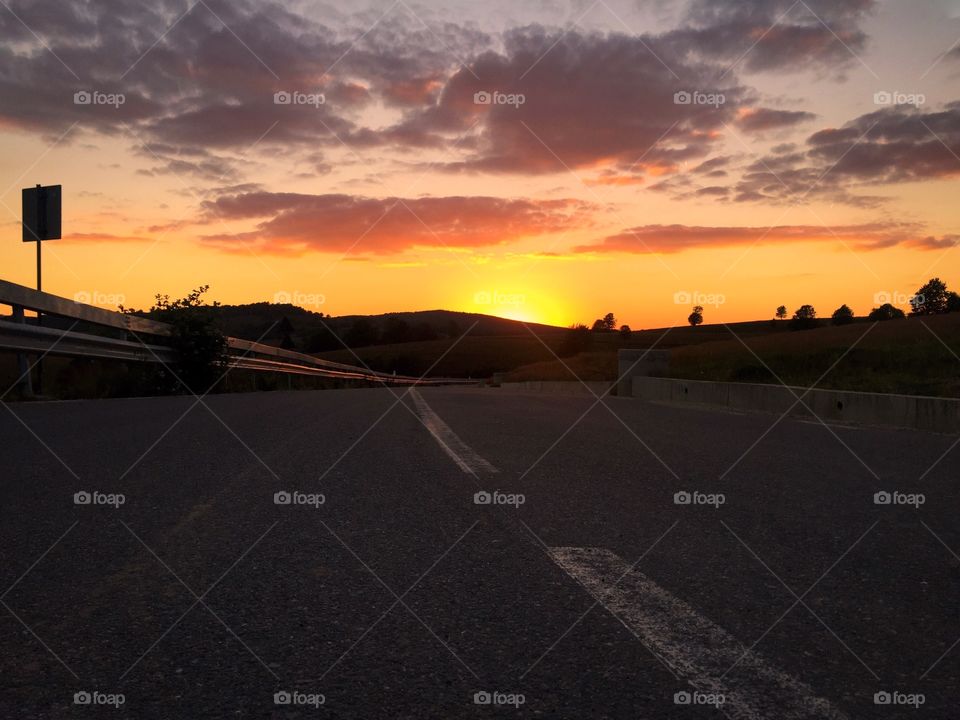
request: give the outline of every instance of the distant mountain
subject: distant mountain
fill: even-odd
[[[392,344],[459,337],[468,331],[472,337],[497,336],[529,336],[531,330],[539,335],[551,335],[564,332],[564,328],[535,323],[526,323],[483,314],[438,310],[362,315],[329,316],[293,305],[262,302],[242,305],[222,305],[215,310],[220,326],[227,335],[277,345],[285,345],[304,352],[317,352],[341,349],[344,343],[353,348],[382,344]]]

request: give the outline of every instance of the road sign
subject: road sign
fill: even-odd
[[[23,231],[22,238],[23,242],[33,242],[61,238],[61,185],[45,186],[38,185],[33,188],[26,188],[22,190],[22,223]]]

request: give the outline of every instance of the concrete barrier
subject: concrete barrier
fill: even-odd
[[[613,382],[605,381],[525,381],[521,382],[504,382],[499,387],[504,390],[527,392],[543,392],[578,395],[591,395],[591,390],[597,397],[606,392],[613,386]]]
[[[946,433],[960,433],[960,403],[959,399],[818,389],[805,392],[805,388],[776,385],[701,381],[648,377],[633,377],[631,383],[632,397],[651,401],[697,404],[741,410],[763,412],[781,415],[788,412],[792,416],[818,417],[825,422],[860,424],[914,429]],[[796,401],[800,396],[807,407]]]
[[[630,397],[632,390],[632,377],[645,377],[653,375],[666,375],[669,368],[670,350],[620,349],[618,353],[618,378],[617,395],[621,397]]]

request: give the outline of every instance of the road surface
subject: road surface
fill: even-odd
[[[960,544],[957,437],[909,431],[827,427],[815,422],[638,402],[472,388],[348,390],[4,405],[0,413],[1,718],[305,718],[947,718],[960,703]]]

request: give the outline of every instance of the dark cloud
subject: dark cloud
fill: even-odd
[[[805,225],[776,226],[772,228],[756,227],[712,227],[677,225],[649,225],[631,228],[593,243],[576,247],[573,251],[583,253],[630,253],[635,254],[672,253],[695,249],[731,247],[758,243],[775,244],[807,242],[828,243],[844,243],[861,250],[876,250],[900,244],[925,249],[951,246],[957,243],[959,236],[949,235],[939,239],[923,235],[922,226],[910,223],[873,223],[830,227]]]
[[[449,25],[434,31],[400,10],[372,29],[373,19],[360,15],[342,16],[336,29],[293,13],[280,2],[253,0],[208,0],[202,4],[181,0],[80,0],[65,4],[56,0],[13,0],[0,17],[0,126],[55,136],[76,124],[76,131],[126,137],[135,146],[142,142],[176,145],[182,155],[201,148],[212,154],[204,163],[181,159],[164,162],[155,172],[180,172],[209,177],[226,168],[231,156],[254,147],[268,154],[275,147],[339,145],[337,137],[363,133],[356,114],[378,97],[388,104],[404,106],[431,101],[440,77],[457,65],[449,46],[468,53],[491,41],[482,33]],[[78,104],[73,99],[78,91],[123,96],[122,102]],[[277,91],[323,97],[323,102],[275,104]]]
[[[694,0],[690,5],[686,21],[691,25],[669,34],[670,39],[698,56],[739,66],[749,71],[794,70],[815,70],[832,72],[856,62],[856,55],[865,49],[867,37],[860,25],[876,6],[875,0],[807,0],[801,3],[790,0]]]
[[[882,204],[886,198],[862,193],[862,188],[898,183],[941,179],[960,176],[960,103],[951,103],[941,111],[925,112],[905,106],[888,108],[858,117],[841,127],[821,130],[810,136],[804,146],[787,145],[773,149],[779,153],[763,157],[744,167],[735,188],[735,200],[743,202],[793,202],[816,199],[868,208]]]
[[[776,130],[793,127],[798,124],[814,120],[817,116],[811,112],[779,110],[764,108],[744,110],[737,118],[737,126],[748,132],[763,132],[769,130]]]
[[[469,158],[446,166],[450,170],[524,173],[556,173],[588,167],[614,167],[625,173],[670,169],[683,162],[704,157],[717,140],[724,122],[730,122],[747,91],[731,78],[718,86],[716,67],[690,63],[655,38],[608,34],[565,33],[532,26],[506,33],[504,53],[486,52],[451,76],[442,89],[437,104],[410,115],[393,131],[430,143],[444,137],[451,140],[475,128],[477,139]],[[723,105],[679,104],[674,97],[680,91],[722,94]],[[498,94],[507,101],[480,105],[475,99]]]
[[[529,237],[585,226],[594,206],[575,200],[535,200],[482,197],[371,198],[340,194],[312,195],[289,193],[250,192],[224,196],[201,204],[206,222],[256,220],[255,229],[234,234],[222,233],[202,236],[204,241],[226,250],[244,251],[249,244],[254,244],[264,252],[297,254],[309,251],[352,251],[358,254],[389,254],[416,247],[478,247],[499,245]]]

